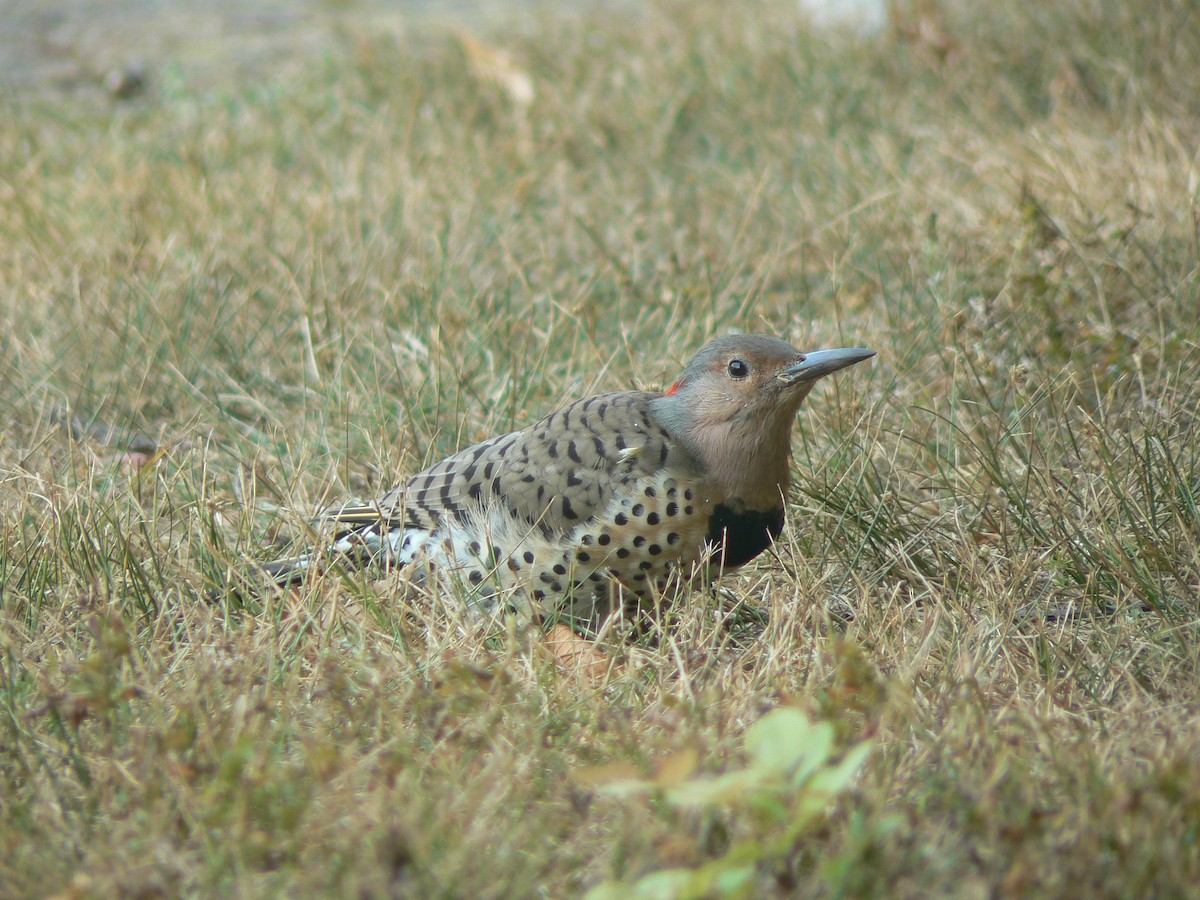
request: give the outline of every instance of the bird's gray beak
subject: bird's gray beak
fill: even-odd
[[[814,351],[806,354],[799,360],[780,371],[777,377],[787,384],[813,381],[849,366],[875,356],[876,352],[872,350],[859,348],[845,348]]]

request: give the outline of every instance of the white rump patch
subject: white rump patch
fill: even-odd
[[[378,532],[369,530],[357,531],[345,536],[334,544],[333,551],[352,556],[365,550],[373,557],[380,557],[378,561],[387,565],[407,566],[429,542],[432,534],[424,529],[407,528],[388,531],[381,536]]]

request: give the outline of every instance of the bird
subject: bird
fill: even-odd
[[[784,528],[793,423],[803,401],[819,379],[875,356],[873,349],[847,348],[801,352],[778,337],[761,334],[720,335],[703,346],[667,390],[606,392],[571,402],[529,426],[470,446],[418,473],[373,502],[341,505],[318,516],[334,530],[325,549],[263,565],[272,583],[284,587],[302,582],[309,573],[331,567],[400,569],[413,584],[442,587],[473,615],[490,615],[499,610],[527,615],[539,622],[566,623],[574,633],[593,634],[611,616],[657,603],[671,584],[710,580],[744,566],[772,545]]]

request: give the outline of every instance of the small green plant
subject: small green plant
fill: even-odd
[[[802,711],[785,707],[769,712],[747,730],[744,741],[747,765],[716,777],[688,777],[667,786],[679,776],[679,766],[664,767],[656,779],[616,781],[604,786],[601,792],[621,798],[654,793],[680,811],[731,809],[747,818],[753,834],[731,845],[722,855],[701,865],[660,870],[645,875],[632,883],[606,882],[589,891],[588,900],[615,900],[626,897],[661,898],[737,897],[749,894],[757,867],[784,859],[807,829],[827,813],[834,798],[848,789],[871,751],[871,741],[861,741],[839,756],[832,723],[812,723]]]

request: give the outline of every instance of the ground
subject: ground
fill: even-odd
[[[524,896],[725,894],[806,896],[1189,895],[1200,881],[1200,640],[1200,306],[1196,147],[1200,145],[1200,11],[1184,0],[987,5],[913,1],[877,29],[814,22],[791,4],[656,3],[579,13],[384,27],[353,4],[325,4],[300,53],[251,55],[224,70],[153,54],[124,82],[102,66],[73,78],[9,85],[0,104],[0,710],[0,893],[9,896],[198,895]],[[421,466],[590,391],[665,387],[707,338],[730,329],[773,332],[804,348],[868,345],[879,357],[820,384],[798,419],[788,528],[772,552],[717,588],[681,596],[659,633],[605,648],[611,672],[565,671],[538,635],[504,622],[472,626],[394,580],[327,576],[286,595],[232,590],[260,562],[308,542],[308,516],[341,499],[370,497]]]

